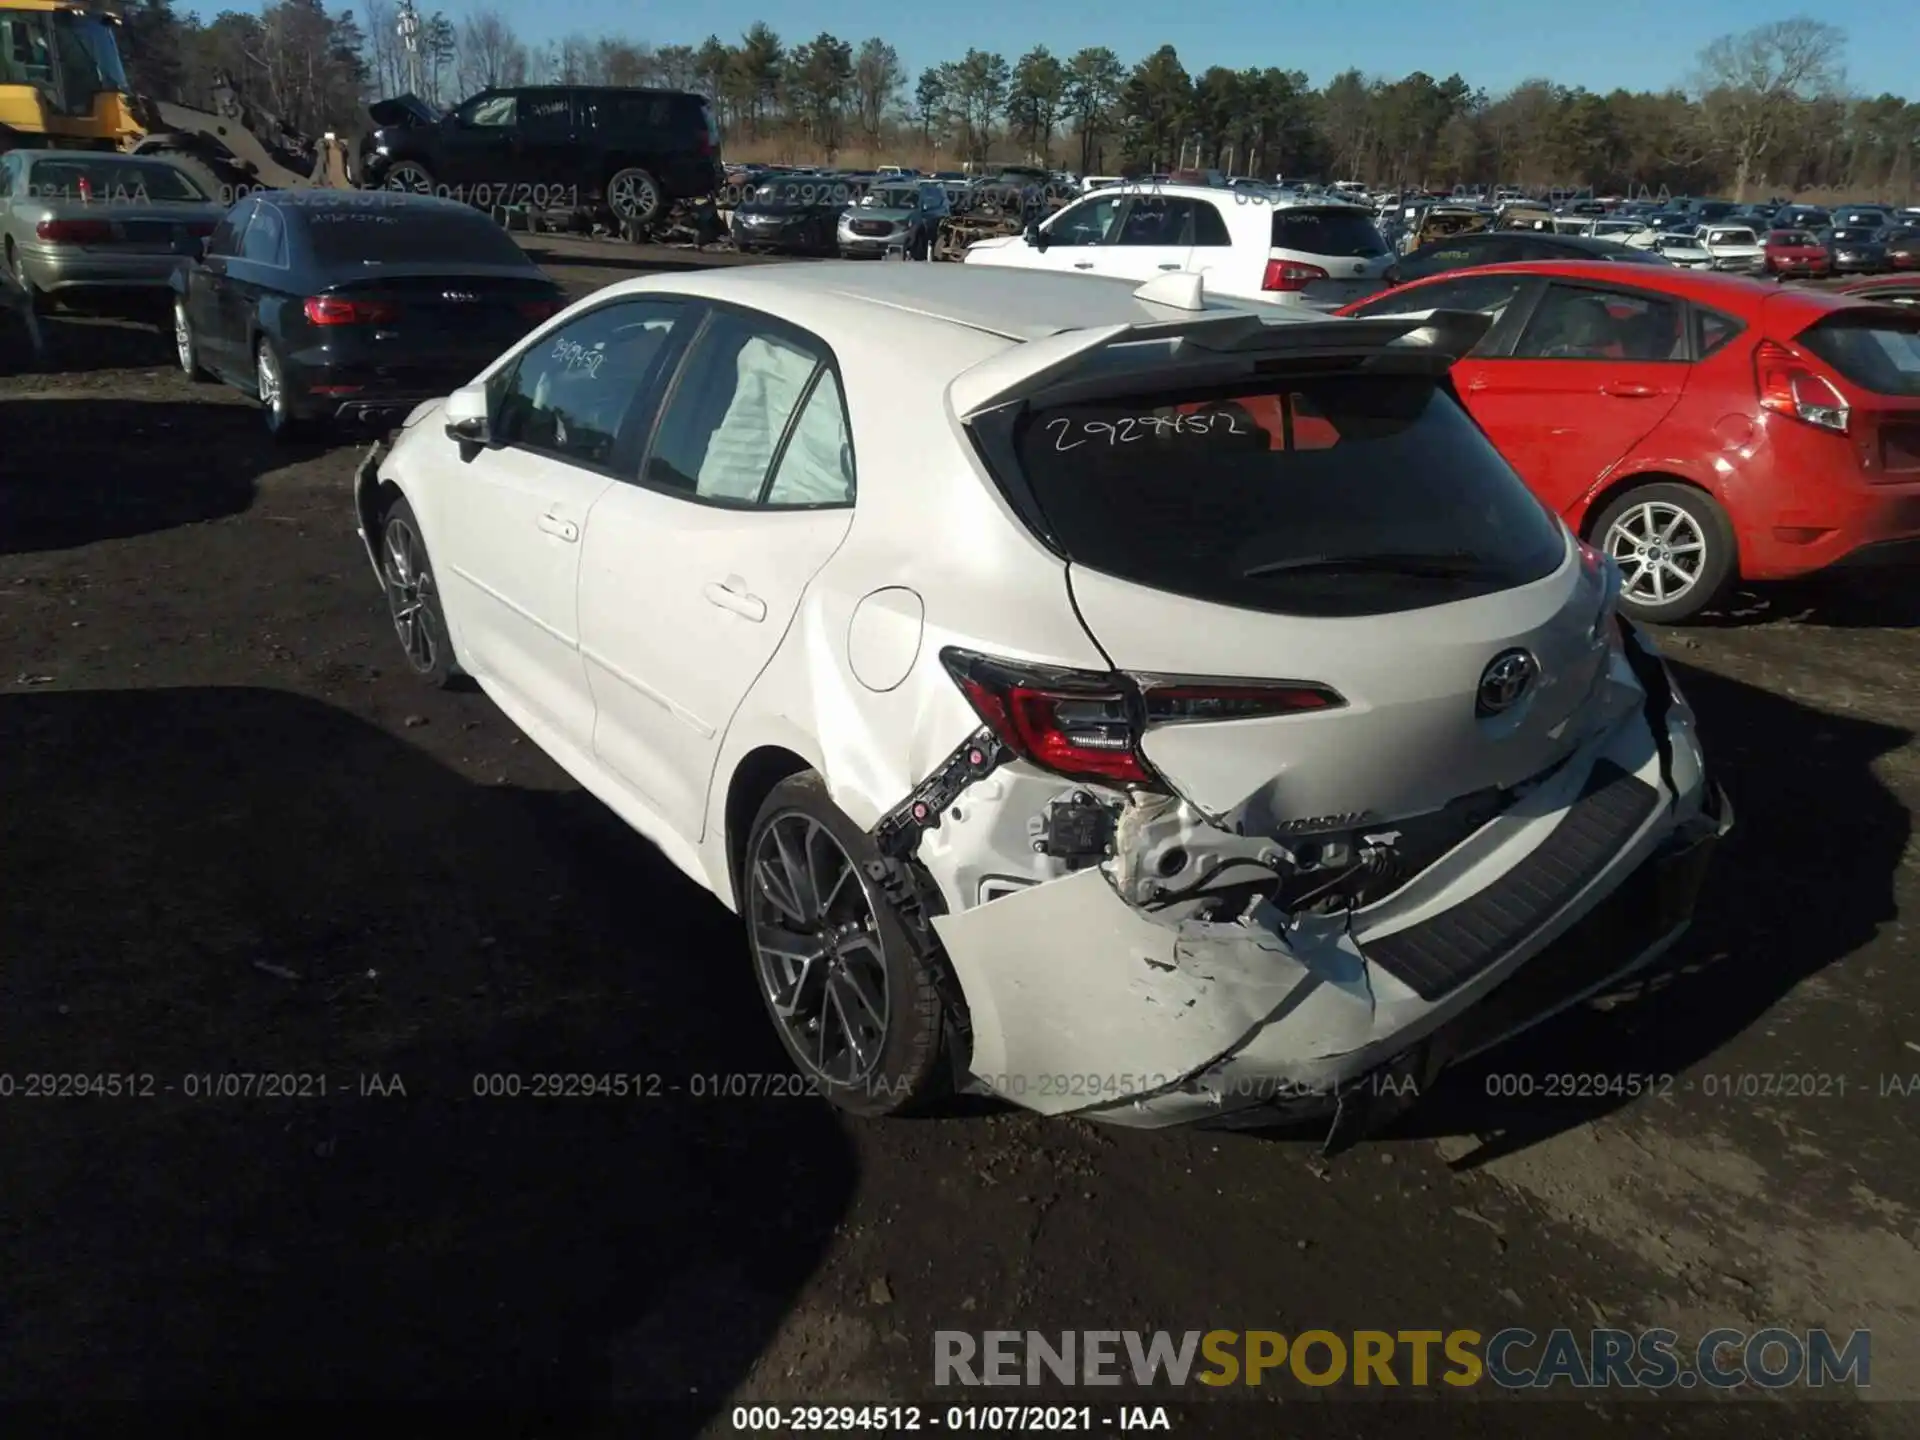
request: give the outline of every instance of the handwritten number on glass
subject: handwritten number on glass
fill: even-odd
[[[1230,412],[1215,412],[1204,414],[1124,417],[1111,421],[1078,421],[1078,433],[1084,438],[1074,439],[1076,422],[1065,417],[1047,421],[1045,428],[1054,433],[1055,451],[1064,452],[1103,440],[1111,447],[1129,443],[1152,436],[1159,437],[1218,434],[1245,435],[1253,433],[1242,427],[1239,418]]]
[[[604,348],[599,345],[588,347],[570,339],[560,339],[555,345],[550,356],[570,373],[583,374],[589,379],[597,378],[597,373],[605,358]]]

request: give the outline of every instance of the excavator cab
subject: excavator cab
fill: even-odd
[[[0,148],[63,147],[127,149],[144,131],[134,115],[117,39],[119,16],[59,0],[0,0]]]

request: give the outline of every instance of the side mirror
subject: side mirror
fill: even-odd
[[[1026,244],[1043,252],[1047,247],[1047,237],[1037,222],[1030,222],[1023,233]]]
[[[444,410],[446,435],[461,444],[470,459],[470,447],[486,448],[492,445],[490,405],[486,387],[480,384],[471,384],[454,391],[447,399]]]
[[[1401,276],[1400,267],[1396,264],[1390,264],[1383,273],[1382,278],[1388,286],[1395,286],[1401,283]]]

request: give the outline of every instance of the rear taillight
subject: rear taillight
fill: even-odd
[[[1318,266],[1276,259],[1270,259],[1266,267],[1261,287],[1263,291],[1298,292],[1311,282],[1330,278],[1327,271]]]
[[[535,301],[521,302],[518,307],[519,312],[524,319],[536,322],[542,322],[550,318],[561,309],[559,301],[543,300]]]
[[[1239,720],[1337,708],[1345,701],[1324,686],[1302,682],[1221,682],[1169,680],[1031,666],[948,648],[941,659],[984,724],[1018,757],[1068,779],[1159,788],[1160,781],[1139,748],[1146,730],[1168,724]]]
[[[1845,398],[1831,382],[1814,372],[1796,351],[1775,341],[1764,341],[1755,351],[1756,384],[1762,408],[1837,433],[1845,434],[1849,427],[1849,407]]]
[[[316,326],[337,326],[391,323],[399,317],[398,307],[391,303],[349,299],[336,296],[309,297],[304,304],[304,314],[309,323]]]
[[[40,240],[53,243],[85,244],[110,241],[114,236],[111,222],[96,220],[46,220],[36,224],[36,235]]]

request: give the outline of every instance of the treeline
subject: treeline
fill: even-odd
[[[1353,68],[1317,90],[1303,72],[1276,67],[1189,71],[1170,44],[1130,66],[1105,46],[1058,57],[1042,46],[1015,57],[977,49],[912,76],[883,37],[850,41],[825,33],[794,43],[759,23],[731,44],[714,35],[697,47],[578,36],[539,46],[523,41],[499,11],[479,10],[457,24],[439,11],[421,15],[414,56],[400,42],[393,0],[369,0],[364,11],[329,12],[319,0],[276,0],[257,14],[223,13],[207,23],[174,12],[171,0],[134,0],[125,36],[128,68],[142,89],[204,104],[218,71],[230,72],[248,97],[299,130],[357,129],[363,100],[416,87],[429,103],[448,104],[487,86],[537,82],[657,85],[702,91],[716,104],[730,156],[831,161],[860,152],[864,159],[1023,160],[1094,172],[1199,168],[1447,188],[1457,184],[1581,185],[1603,193],[1647,189],[1749,196],[1825,189],[1905,199],[1920,185],[1920,105],[1898,96],[1848,94],[1840,76],[1844,32],[1817,19],[1787,19],[1719,40],[1700,54],[1684,84],[1663,92],[1595,92],[1539,78],[1493,96],[1458,74],[1383,80]]]

